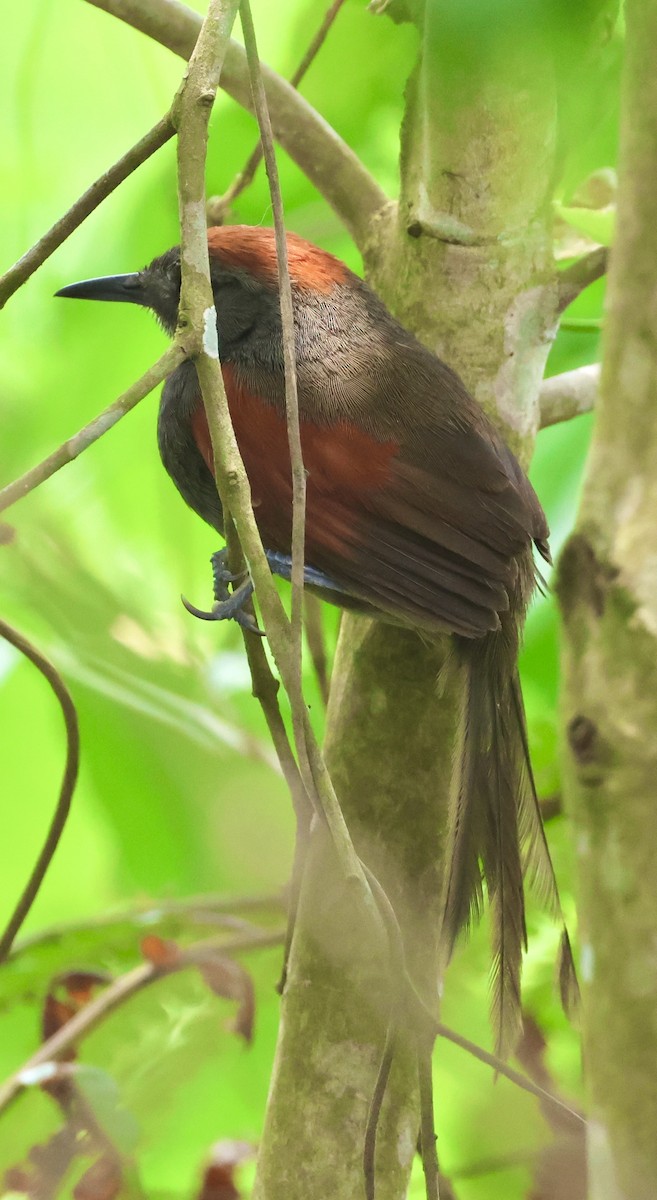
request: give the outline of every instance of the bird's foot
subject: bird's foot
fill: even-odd
[[[212,555],[213,591],[215,603],[210,611],[199,610],[182,596],[183,603],[188,612],[201,619],[208,621],[234,620],[243,628],[264,637],[251,613],[246,611],[244,607],[254,590],[251,578],[245,573],[238,575],[231,574],[227,567],[227,547]],[[341,594],[341,588],[322,572],[310,566],[304,565],[304,585]],[[291,577],[292,561],[290,556],[279,552],[266,550],[265,553],[272,573],[289,581]],[[241,581],[240,586],[230,593],[227,585]]]
[[[210,560],[212,568],[213,584],[213,592],[215,601],[222,602],[229,599],[231,594],[228,590],[227,584],[238,582],[246,577],[246,572],[234,574],[229,571],[227,566],[228,548],[224,547],[223,549],[214,553]]]
[[[211,610],[207,611],[198,608],[182,597],[182,601],[188,612],[200,619],[210,621],[235,620],[241,628],[264,637],[253,616],[244,606],[254,591],[252,580],[246,574],[234,575],[227,570],[227,547],[212,555],[211,559],[213,578],[213,591],[215,602]],[[240,578],[244,581],[232,593],[228,589],[228,584],[237,582]]]

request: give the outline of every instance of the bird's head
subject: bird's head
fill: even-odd
[[[276,250],[273,229],[245,226],[212,227],[208,232],[208,243],[211,281],[219,318],[220,343],[229,344],[245,336],[254,325],[267,317],[278,321],[278,283]],[[177,324],[181,283],[180,248],[174,247],[155,259],[140,272],[89,279],[59,289],[56,295],[71,298],[127,302],[149,308],[169,333],[173,333]],[[294,290],[327,294],[347,279],[349,272],[340,261],[294,234],[287,235],[290,276]]]

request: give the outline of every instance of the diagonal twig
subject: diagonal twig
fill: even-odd
[[[302,715],[305,709],[302,680],[303,620],[303,598],[305,546],[306,475],[303,459],[297,382],[294,317],[282,199],[270,118],[261,72],[255,32],[249,0],[240,0],[240,15],[254,101],[269,184],[274,220],[284,361],[287,434],[291,465],[293,498],[292,521],[292,540],[290,650],[291,680],[294,690],[294,697],[290,695],[298,754],[302,753],[305,743]]]
[[[206,206],[209,224],[222,224],[233,203],[246,189],[252,181],[263,158],[262,144],[258,142],[241,170],[223,195],[211,197]],[[309,45],[301,61],[290,78],[290,85],[296,89],[323,45],[330,29],[343,5],[346,0],[333,0],[326,12],[320,25]]]
[[[548,1106],[557,1110],[579,1124],[586,1124],[586,1119],[557,1096],[534,1082],[527,1076],[510,1067],[499,1057],[490,1053],[467,1038],[440,1022],[434,1022],[433,1031],[435,1035],[449,1041],[494,1070],[496,1074],[502,1075],[518,1087],[532,1095]]]
[[[258,931],[229,939],[211,939],[182,949],[171,964],[143,963],[118,978],[93,1000],[80,1009],[65,1025],[43,1043],[35,1053],[0,1088],[0,1112],[7,1108],[24,1088],[32,1082],[32,1076],[45,1064],[58,1061],[72,1047],[77,1044],[130,998],[146,987],[173,973],[190,966],[197,966],[200,952],[214,945],[224,955],[281,945],[283,933]]]
[[[557,310],[560,314],[571,304],[582,291],[592,283],[606,274],[608,266],[608,247],[599,247],[578,259],[558,275],[558,295]]]
[[[143,399],[188,356],[181,342],[174,342],[149,370],[117,399],[74,435],[63,443],[51,454],[16,480],[0,489],[0,513],[32,491],[64,466],[73,461],[85,450],[107,432]]]
[[[62,923],[23,937],[13,946],[9,960],[44,946],[59,944],[67,938],[83,932],[114,928],[118,925],[133,924],[136,929],[144,928],[157,931],[159,922],[176,921],[220,926],[234,931],[253,930],[253,923],[235,915],[250,912],[284,914],[286,905],[284,894],[231,896],[224,894],[203,893],[178,899],[155,898],[126,909],[112,911],[77,921]]]
[[[364,250],[372,238],[374,218],[392,205],[386,194],[349,146],[294,88],[268,67],[262,67],[275,138],[335,210],[360,248]],[[196,44],[201,26],[201,17],[178,0],[87,0],[92,4],[129,24],[184,58],[189,58]],[[229,42],[221,75],[221,87],[243,107],[253,112],[245,52],[236,42]]]
[[[9,298],[94,210],[133,172],[173,136],[174,128],[168,113],[137,143],[87,189],[71,207],[0,279],[0,309],[4,306]]]

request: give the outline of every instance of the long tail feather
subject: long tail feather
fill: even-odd
[[[489,710],[487,759],[491,766],[487,775],[488,793],[485,798],[491,827],[489,843],[484,852],[484,873],[491,902],[493,954],[491,981],[491,1010],[498,1054],[503,1058],[513,1049],[521,1028],[521,1005],[520,982],[522,954],[526,946],[526,932],[522,868],[518,819],[517,774],[511,725],[504,681],[495,662],[487,662],[485,657],[479,683],[483,693],[482,700]]]
[[[450,955],[460,931],[481,917],[483,910],[483,882],[480,861],[484,835],[485,814],[478,794],[476,776],[477,759],[473,750],[483,736],[479,729],[479,713],[476,701],[476,682],[473,678],[473,664],[466,658],[464,668],[466,675],[459,740],[458,789],[453,809],[452,838],[443,924],[443,931]]]
[[[466,676],[460,755],[459,786],[453,812],[451,848],[444,918],[444,936],[450,952],[460,930],[481,914],[484,882],[491,906],[493,964],[491,975],[491,1008],[498,1053],[502,1057],[512,1050],[521,1026],[520,974],[523,950],[527,947],[523,877],[527,878],[542,905],[563,921],[556,881],[543,826],[529,755],[525,717],[517,669],[517,636],[514,624],[504,621],[502,631],[481,639],[457,641]],[[559,974],[562,1000],[567,1011],[576,1003],[577,987],[570,943],[564,925]]]

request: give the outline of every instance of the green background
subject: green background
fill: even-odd
[[[196,622],[181,608],[179,594],[207,604],[213,535],[184,506],[160,466],[155,440],[155,393],[99,443],[5,515],[15,534],[0,550],[0,611],[54,658],[78,706],[82,738],[81,776],[69,825],[23,933],[33,934],[153,900],[209,891],[228,896],[270,894],[285,884],[290,863],[293,821],[286,790],[276,771],[257,704],[252,700],[239,630]],[[0,145],[0,270],[9,266],[75,200],[79,193],[165,112],[181,77],[182,62],[135,32],[79,1],[34,0],[13,10],[11,33],[0,42],[0,88],[3,135]],[[103,205],[11,300],[0,316],[0,485],[11,480],[77,430],[129,385],[163,350],[166,338],[147,314],[129,306],[72,304],[52,298],[58,288],[76,279],[137,269],[178,239],[174,146],[166,146]],[[219,1138],[258,1139],[277,1027],[279,952],[269,950],[249,958],[257,989],[256,1038],[249,1051],[226,1028],[231,1009],[189,973],[163,982],[115,1015],[85,1043],[83,1058],[110,1073],[139,1128],[135,1152],[146,1195],[193,1196],[207,1149]],[[391,196],[396,195],[398,144],[404,86],[414,60],[417,33],[348,1],[301,90],[358,153]],[[533,1156],[551,1137],[533,1101],[447,1043],[435,1052],[440,1160],[462,1200],[514,1200],[528,1193]],[[5,919],[30,869],[52,809],[63,762],[62,719],[44,681],[0,642],[1,921]],[[15,1070],[38,1044],[41,1001],[52,974],[76,965],[123,970],[139,961],[139,929],[118,919],[116,926],[33,945],[0,972],[0,1075]],[[541,796],[559,792],[557,715],[558,639],[554,599],[537,599],[528,621],[522,667],[534,759]],[[557,195],[566,203],[588,173],[616,162],[619,47],[613,41],[601,69],[571,82],[565,120],[577,123]],[[579,1043],[555,1004],[551,977],[559,931],[534,914],[526,976],[526,1003],[548,1040],[548,1065],[565,1094],[576,1098],[580,1088]],[[591,422],[583,417],[540,434],[531,475],[550,521],[556,552],[573,524]],[[488,1046],[488,946],[483,929],[457,955],[446,984],[444,1020]],[[284,154],[279,156],[288,227],[361,268],[359,256],[331,210]],[[321,18],[325,5],[295,0],[275,6],[261,0],[253,5],[263,58],[289,76]],[[212,116],[208,193],[223,192],[254,146],[255,122],[222,95]],[[58,1126],[58,1111],[49,1099],[33,1088],[0,1120],[0,1170],[14,1164]],[[559,333],[549,358],[550,375],[597,359],[599,334],[595,329]],[[574,924],[568,828],[561,817],[550,822],[549,835],[567,913]],[[234,208],[234,222],[271,224],[271,209],[263,171]],[[581,297],[568,316],[601,317],[603,284]],[[306,664],[312,713],[320,729],[323,705]],[[335,644],[338,615],[327,608],[323,620],[329,649]]]

